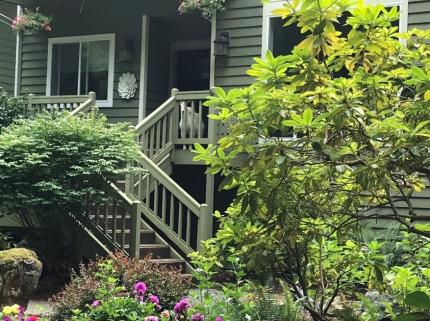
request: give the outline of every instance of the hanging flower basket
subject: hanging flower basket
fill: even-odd
[[[202,16],[206,19],[210,19],[215,12],[225,10],[225,4],[226,0],[181,0],[180,5],[178,10],[180,14],[190,13],[197,10],[201,12]]]
[[[39,8],[35,8],[37,9],[34,11],[28,9],[24,9],[24,13],[21,15],[14,18],[11,25],[12,28],[15,32],[20,33],[24,32],[33,34],[35,33],[44,32],[44,31],[48,32],[52,31],[51,23],[52,21],[52,17],[44,15],[39,12]]]

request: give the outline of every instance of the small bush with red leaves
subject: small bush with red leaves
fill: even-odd
[[[106,263],[110,263],[113,267],[111,277],[120,280],[126,289],[133,289],[134,284],[139,281],[144,281],[148,286],[148,291],[158,296],[162,307],[169,307],[173,305],[186,295],[191,285],[191,280],[183,276],[179,270],[161,265],[150,261],[150,256],[141,260],[134,260],[129,258],[122,254],[116,254],[107,258],[100,258],[80,267],[78,273],[73,273],[71,282],[58,294],[49,300],[53,307],[51,316],[51,320],[70,320],[72,310],[78,309],[82,309],[88,304],[92,303],[98,290],[101,286],[98,275],[101,273],[101,267]],[[133,296],[133,293],[124,293],[124,296]]]

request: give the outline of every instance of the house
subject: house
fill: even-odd
[[[14,35],[7,26],[0,24],[0,85],[16,94],[46,96],[54,98],[32,98],[32,104],[47,106],[55,104],[88,109],[95,99],[88,92],[95,91],[96,106],[112,121],[125,121],[135,123],[142,149],[142,166],[149,170],[149,174],[128,178],[124,187],[110,185],[108,188],[114,200],[112,204],[90,205],[85,217],[76,218],[89,228],[93,238],[108,248],[127,249],[131,255],[142,255],[150,252],[170,263],[184,265],[183,256],[198,248],[199,241],[211,237],[213,224],[210,214],[214,209],[225,207],[232,195],[215,194],[218,178],[205,173],[204,165],[193,163],[189,145],[196,142],[203,144],[215,143],[223,128],[206,118],[207,112],[201,105],[213,85],[228,89],[248,85],[253,81],[245,74],[255,56],[262,56],[269,48],[276,54],[288,53],[300,37],[295,27],[281,28],[281,19],[271,12],[284,1],[273,0],[263,5],[260,0],[227,0],[227,10],[219,13],[209,22],[197,14],[178,15],[178,0],[117,1],[111,0],[78,1],[56,0],[0,0],[0,12],[12,17],[21,9],[17,5],[32,7],[39,6],[41,11],[54,16],[53,31],[36,34]],[[367,0],[382,3],[388,7],[397,6],[400,11],[399,27],[402,32],[414,27],[430,29],[430,0]],[[183,133],[178,132],[182,101],[194,110],[183,113],[182,117],[192,117],[194,126]],[[135,76],[137,89],[126,98],[120,97],[118,88],[122,76],[132,84]],[[220,43],[229,48],[227,54],[218,51]],[[423,211],[430,207],[423,204]]]

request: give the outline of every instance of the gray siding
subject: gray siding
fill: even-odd
[[[215,85],[229,89],[248,85],[252,83],[252,78],[247,76],[246,72],[253,62],[253,57],[261,56],[262,32],[262,18],[263,12],[262,5],[260,0],[231,0],[227,2],[227,10],[217,15],[217,31],[229,31],[231,39],[229,57],[217,57],[216,62]]]
[[[13,93],[14,89],[15,62],[16,44],[16,35],[9,26],[2,23],[0,23],[0,86],[10,93]],[[6,15],[11,18],[15,17],[17,10],[16,6],[5,2],[0,2],[0,12]]]
[[[410,28],[430,29],[430,0],[409,0],[409,9],[408,7],[409,16],[408,23]]]

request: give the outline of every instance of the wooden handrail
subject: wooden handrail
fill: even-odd
[[[143,131],[153,125],[158,121],[169,111],[173,108],[174,108],[174,104],[176,100],[175,97],[171,97],[147,117],[135,127],[135,129],[138,133]]]

